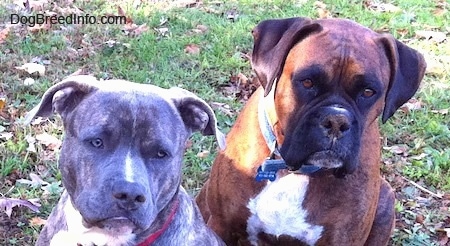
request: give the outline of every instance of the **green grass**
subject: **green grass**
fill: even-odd
[[[253,77],[249,62],[245,57],[250,54],[252,47],[251,29],[260,21],[266,19],[298,16],[319,17],[319,5],[312,1],[301,0],[291,1],[204,1],[202,5],[186,8],[173,1],[144,1],[137,7],[133,7],[133,1],[96,1],[59,1],[55,4],[70,11],[76,6],[91,15],[117,14],[117,6],[121,6],[128,16],[138,25],[146,23],[149,30],[135,37],[128,36],[122,31],[123,25],[98,25],[68,26],[55,25],[51,29],[33,33],[20,26],[13,26],[1,47],[0,60],[0,98],[6,98],[6,105],[0,108],[0,134],[12,133],[13,137],[9,139],[0,137],[0,195],[24,199],[41,198],[41,213],[35,214],[23,208],[14,210],[7,226],[0,223],[0,245],[32,245],[41,227],[29,222],[34,217],[45,218],[59,196],[60,176],[57,167],[58,150],[49,149],[40,142],[36,142],[37,153],[27,151],[28,146],[27,137],[46,132],[61,138],[62,128],[57,116],[33,126],[24,126],[20,124],[25,113],[38,103],[40,97],[48,87],[79,69],[103,79],[120,78],[142,83],[150,83],[164,87],[179,86],[194,92],[211,104],[218,103],[225,106],[215,108],[221,129],[227,133],[242,105],[242,101],[222,89],[232,83],[232,77],[242,73],[249,78]],[[331,16],[352,19],[375,30],[388,32],[426,55],[429,68],[416,99],[422,102],[422,108],[406,113],[400,111],[382,127],[384,149],[382,163],[383,174],[397,192],[397,224],[394,236],[391,241],[392,245],[435,245],[443,235],[440,229],[450,227],[450,210],[440,208],[448,205],[450,186],[450,117],[443,110],[450,109],[450,42],[435,43],[416,36],[415,32],[421,30],[447,32],[450,25],[449,3],[445,1],[413,0],[383,1],[401,8],[398,12],[383,12],[371,10],[368,1],[326,0],[326,10]],[[196,135],[192,139],[193,145],[185,154],[184,186],[194,195],[206,179],[218,148],[212,138]],[[29,75],[14,68],[32,60],[46,65],[45,76]],[[9,14],[17,12],[19,8],[10,1],[3,1],[0,6],[0,31],[8,26]],[[35,173],[51,184],[45,192],[41,187],[31,187],[14,181],[21,178],[29,179],[29,173]],[[201,48],[199,54],[185,53],[185,46],[194,44]],[[235,22],[226,18],[229,10],[236,10],[239,14]],[[23,79],[33,77],[37,83],[29,86],[23,85]],[[192,32],[200,24],[208,28],[204,33]],[[388,150],[398,146],[405,146],[404,152],[398,153]],[[406,179],[413,181],[430,192],[423,192]],[[56,7],[44,6],[45,10],[51,10],[63,15]],[[161,28],[167,28],[169,32],[164,35],[157,31]],[[109,40],[116,42],[112,47],[106,44]],[[440,195],[445,194],[442,198],[436,198],[431,193]],[[424,220],[419,224],[416,219],[422,216]]]

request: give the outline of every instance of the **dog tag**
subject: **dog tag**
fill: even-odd
[[[259,181],[267,180],[274,181],[276,178],[276,173],[281,169],[286,169],[287,167],[283,159],[266,159],[262,165],[258,168],[256,178],[255,176],[256,181],[261,182]]]

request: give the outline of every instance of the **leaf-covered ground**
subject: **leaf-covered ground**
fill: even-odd
[[[380,32],[387,32],[423,53],[429,65],[420,92],[383,126],[383,157],[380,161],[382,173],[396,191],[396,227],[390,245],[448,245],[450,233],[450,92],[450,24],[449,2],[442,0],[402,0],[390,1],[366,0],[310,1],[306,0],[244,1],[135,1],[120,0],[110,1],[98,0],[90,1],[8,0],[0,2],[0,245],[32,245],[62,190],[61,177],[57,168],[57,159],[62,137],[62,126],[58,117],[34,120],[30,127],[22,124],[25,113],[37,104],[44,91],[53,84],[72,74],[91,74],[100,79],[120,78],[142,83],[152,83],[163,87],[180,86],[196,93],[210,104],[218,115],[220,128],[226,133],[231,127],[239,110],[257,86],[249,65],[252,43],[250,31],[259,21],[270,18],[305,16],[313,18],[349,18]],[[197,193],[206,179],[217,149],[212,138],[195,135],[190,142],[185,156],[184,185],[192,194]],[[109,18],[110,24],[31,23],[33,17],[39,15],[67,17],[73,15]],[[17,16],[29,21],[24,24],[11,24]]]

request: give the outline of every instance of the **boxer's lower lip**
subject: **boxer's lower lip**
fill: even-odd
[[[339,168],[343,166],[343,162],[341,158],[333,151],[329,150],[325,150],[323,151],[315,152],[308,157],[306,163],[310,164],[310,165],[328,169]]]

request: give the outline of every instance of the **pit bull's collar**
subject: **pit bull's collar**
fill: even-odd
[[[162,234],[166,231],[170,224],[173,220],[177,210],[178,210],[179,204],[179,199],[176,199],[173,205],[172,204],[172,209],[167,219],[164,223],[162,227],[154,233],[149,236],[145,241],[137,245],[140,246],[149,246],[153,244]]]
[[[257,174],[255,178],[258,181],[267,180],[274,181],[276,178],[276,173],[281,169],[289,169],[279,152],[279,146],[272,126],[274,125],[270,122],[270,118],[266,109],[268,105],[274,105],[274,93],[276,89],[277,80],[276,82],[275,80],[268,95],[264,98],[264,91],[261,91],[262,94],[259,101],[258,108],[258,119],[261,132],[271,153],[258,169]],[[310,165],[302,165],[299,170],[292,171],[295,173],[308,174],[312,174],[322,169],[316,166]]]

